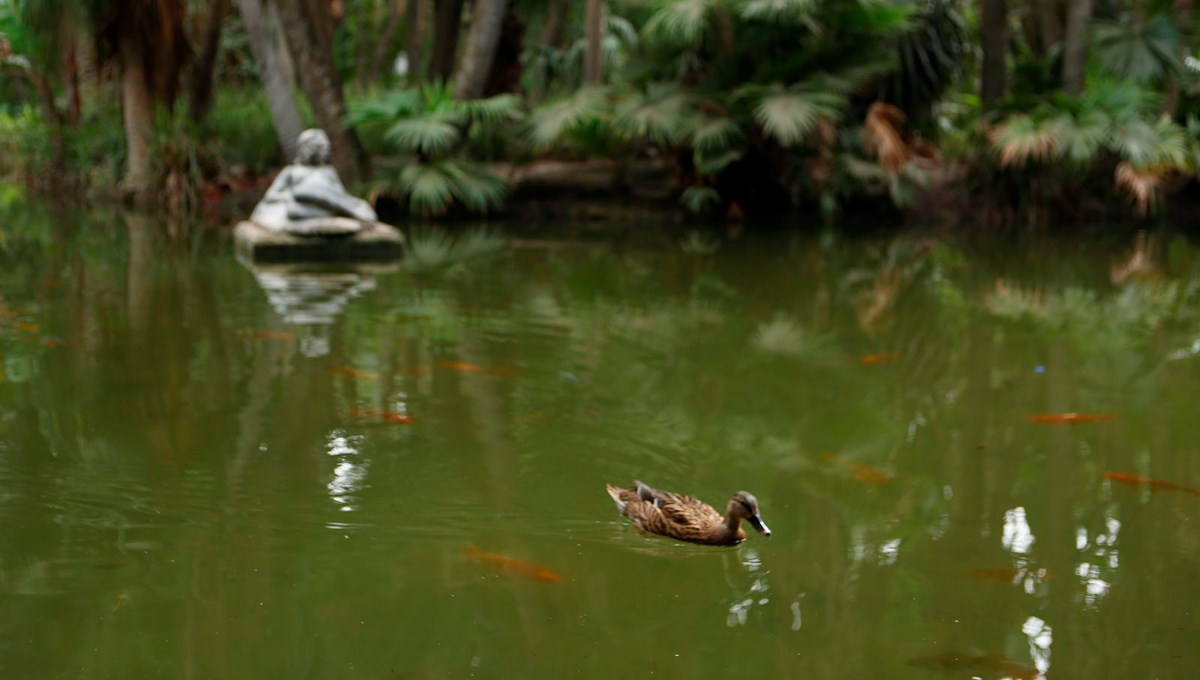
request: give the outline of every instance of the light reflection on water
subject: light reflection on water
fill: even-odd
[[[937,677],[909,659],[984,649],[1046,675],[1054,677],[1104,677],[1107,669],[1152,668],[1160,678],[1185,677],[1200,663],[1189,609],[1146,605],[1196,600],[1194,497],[1113,485],[1102,472],[1135,470],[1200,487],[1198,463],[1180,456],[1198,437],[1193,395],[1199,365],[1179,354],[1200,332],[1189,287],[1113,283],[1105,278],[1113,250],[1056,241],[1021,249],[767,237],[724,243],[716,255],[681,255],[673,245],[517,250],[498,260],[439,272],[370,274],[313,316],[277,306],[290,284],[273,273],[266,292],[216,244],[176,256],[144,227],[134,240],[118,227],[105,241],[61,244],[76,260],[0,249],[0,309],[28,309],[19,319],[62,344],[48,344],[0,319],[0,608],[0,674],[111,677],[167,676],[186,666],[195,677],[469,677],[472,672],[514,677],[613,676],[636,668],[658,677]],[[721,504],[736,488],[754,491],[775,533],[726,550],[641,535],[613,511],[602,485],[638,478]],[[1113,412],[1114,421],[1064,427],[1031,425],[1031,413]],[[860,475],[820,459],[825,451],[888,475]],[[411,424],[360,416],[354,408],[405,414]],[[321,326],[309,336],[283,324],[288,318]],[[470,546],[500,557],[491,563],[468,560]],[[859,358],[889,352],[899,358],[869,366]],[[1195,282],[1197,273],[1176,268],[1170,276]],[[48,276],[63,280],[58,290],[37,287]],[[561,579],[521,578],[542,568]]]

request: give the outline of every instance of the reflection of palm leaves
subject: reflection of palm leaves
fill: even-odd
[[[1179,51],[1180,35],[1173,19],[1167,15],[1159,14],[1137,25],[1132,25],[1127,17],[1119,21],[1097,21],[1094,28],[1093,51],[1098,61],[1107,69],[1124,77],[1137,79],[1144,82],[1183,71],[1176,55]]]

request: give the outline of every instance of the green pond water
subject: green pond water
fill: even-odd
[[[831,678],[1196,678],[1200,662],[1200,484],[1200,251],[1184,237],[1152,236],[1135,260],[1133,236],[852,237],[814,234],[632,229],[615,236],[551,227],[496,245],[468,238],[450,252],[425,238],[419,257],[394,270],[254,271],[235,260],[227,231],[176,228],[142,217],[56,215],[47,207],[30,206],[0,220],[0,678],[463,678],[656,677]],[[753,492],[773,533],[728,549],[697,546],[639,534],[615,510],[604,485],[636,479],[724,506],[734,490]],[[1070,412],[1105,416],[1094,423],[1033,423],[1030,416]],[[1105,472],[1152,478],[1181,488],[1128,483]]]

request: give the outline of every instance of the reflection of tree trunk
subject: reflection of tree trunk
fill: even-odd
[[[453,71],[459,38],[463,0],[438,0],[434,4],[433,29],[434,30],[433,43],[429,66],[429,79],[448,82]]]
[[[282,28],[292,55],[298,68],[301,84],[312,106],[318,124],[329,136],[332,148],[332,161],[343,180],[348,183],[367,174],[367,158],[356,133],[343,125],[346,109],[340,81],[334,67],[328,34],[331,21],[327,10],[318,15],[308,2],[276,2]]]
[[[473,7],[471,27],[459,66],[455,76],[454,95],[457,99],[464,100],[477,99],[483,94],[484,88],[496,51],[504,21],[508,0],[476,0]]]
[[[983,60],[981,75],[980,97],[985,105],[993,103],[1004,97],[1006,92],[1008,25],[1008,13],[1007,0],[983,0],[981,23]]]
[[[212,100],[213,79],[219,48],[222,26],[229,9],[229,0],[212,0],[209,9],[201,44],[201,51],[195,64],[189,94],[191,119],[195,122],[199,122],[206,116]]]
[[[1067,17],[1064,40],[1062,72],[1063,90],[1067,95],[1078,95],[1082,92],[1086,72],[1088,29],[1093,9],[1093,0],[1068,0],[1067,9]]]
[[[120,39],[119,50],[122,74],[122,108],[127,147],[127,168],[124,183],[129,190],[145,189],[149,182],[149,135],[152,129],[153,117],[150,95],[140,55],[135,45],[128,39]]]
[[[281,46],[273,33],[261,0],[238,0],[239,9],[249,37],[250,48],[259,67],[261,79],[271,112],[274,125],[281,147],[288,158],[294,157],[296,150],[296,139],[304,127],[294,99],[291,79],[287,77],[280,59]]]
[[[597,86],[603,84],[603,55],[602,51],[603,29],[603,4],[601,0],[587,0],[585,26],[586,46],[584,64],[584,85]]]

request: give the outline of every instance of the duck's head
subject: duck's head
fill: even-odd
[[[761,535],[770,536],[771,532],[760,516],[757,500],[752,494],[744,491],[739,491],[731,498],[727,512],[732,515],[747,520]]]

